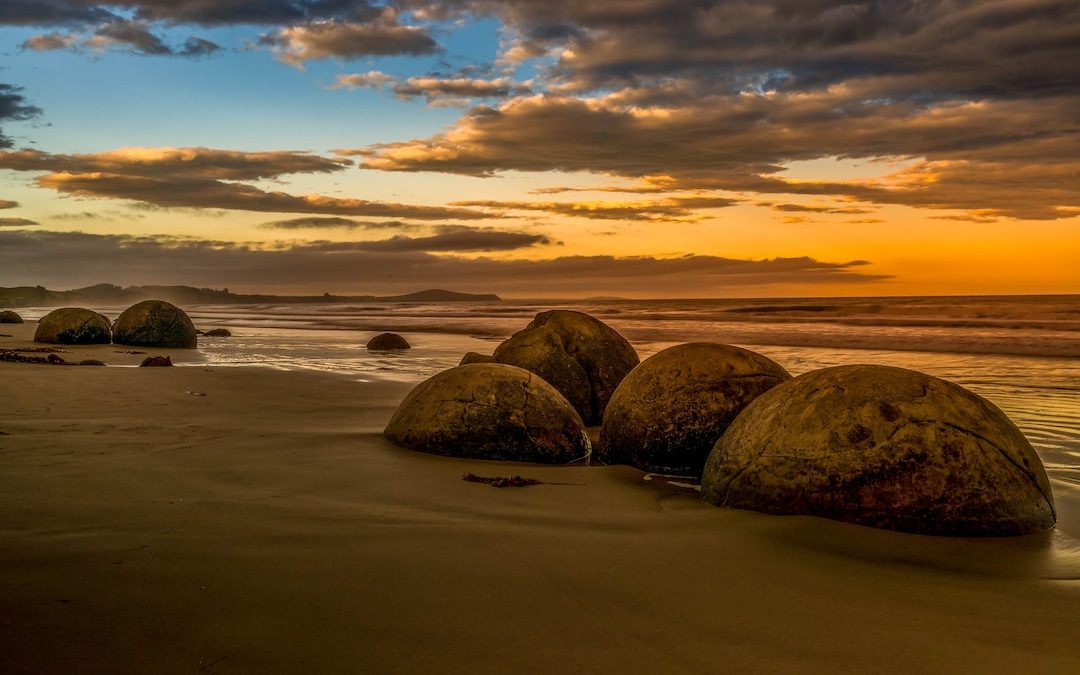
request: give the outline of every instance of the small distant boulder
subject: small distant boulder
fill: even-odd
[[[231,331],[227,329],[221,328],[215,328],[200,334],[210,337],[232,337]]]
[[[750,403],[720,438],[709,457],[702,478],[702,497],[713,504],[777,514],[815,515],[875,527],[924,534],[959,536],[998,536],[1027,534],[1052,527],[1056,519],[1051,487],[1041,461],[1018,428],[994,404],[954,384],[914,371],[884,366],[856,365],[813,371],[776,386]]]
[[[104,362],[96,359],[84,359],[79,362],[78,365],[83,366],[104,366],[108,365]]]
[[[613,392],[622,380],[640,361],[636,351],[620,334],[602,322],[584,313],[567,310],[553,310],[538,314],[526,327],[501,344],[494,352],[495,362],[524,368],[542,377],[567,398],[588,425],[600,424],[604,410]]]
[[[197,337],[194,326],[185,312],[169,302],[157,300],[146,300],[126,309],[117,319],[113,327],[113,341],[117,344],[133,346],[146,346],[164,348],[179,348],[192,349],[197,347]]]
[[[464,365],[484,363],[490,363],[494,362],[494,357],[490,355],[486,355],[475,352],[467,352],[462,358],[459,365]]]
[[[13,324],[20,324],[24,322],[23,318],[16,312],[9,310],[2,310],[0,313],[0,323]]]
[[[61,308],[51,312],[40,319],[34,337],[35,342],[62,344],[108,344],[111,340],[111,329],[109,320],[100,314],[84,308]]]
[[[397,445],[432,454],[465,458],[559,464],[586,458],[591,449],[581,418],[566,399],[548,383],[526,370],[501,364],[472,364],[443,371],[415,387],[399,406],[385,430],[386,437]]]
[[[760,354],[734,346],[710,343],[689,343],[668,348],[650,357],[629,373],[614,392],[605,411],[597,457],[605,463],[627,463],[649,472],[699,477],[713,446],[740,412],[759,395],[791,377],[782,367]]]
[[[139,367],[172,367],[173,365],[170,356],[149,356],[142,361]]]
[[[372,338],[366,345],[367,349],[373,351],[408,350],[412,347],[405,338],[395,333],[386,332],[378,335]]]

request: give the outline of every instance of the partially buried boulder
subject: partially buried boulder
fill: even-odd
[[[2,310],[0,313],[0,323],[15,324],[20,324],[24,322],[21,316],[16,312],[9,310]]]
[[[615,391],[606,408],[597,455],[605,463],[627,463],[647,471],[698,477],[713,446],[737,415],[756,397],[791,377],[783,368],[760,354],[733,346],[709,343],[691,343],[668,348],[648,358],[628,374]]]
[[[172,367],[173,365],[170,356],[149,356],[141,362],[139,367]]]
[[[494,357],[490,355],[486,355],[471,351],[464,354],[458,365],[466,365],[480,363],[490,363],[494,362]]]
[[[529,325],[501,344],[494,352],[494,362],[521,367],[541,376],[568,399],[587,424],[599,424],[611,395],[622,380],[639,362],[639,357],[633,348],[619,333],[600,321],[584,313],[567,310],[554,310],[538,314]]]
[[[411,346],[406,339],[397,334],[386,332],[378,335],[370,339],[366,346],[367,350],[376,351],[409,350]]]
[[[806,514],[913,533],[961,536],[1019,535],[1052,527],[1056,519],[1050,484],[1040,460],[1019,429],[993,404],[958,386],[918,372],[883,366],[858,365],[837,367],[811,372],[775,387],[752,402],[721,437],[707,461],[702,480],[703,498],[714,504],[778,514]]]
[[[217,329],[212,329],[203,333],[202,334],[208,337],[230,337],[232,336],[231,332],[227,329],[221,328],[215,328]]]
[[[35,342],[63,344],[108,344],[111,339],[110,321],[105,317],[88,309],[78,308],[61,308],[51,312],[40,319],[34,337]]]
[[[117,319],[113,327],[113,340],[116,344],[170,348],[197,348],[197,337],[194,326],[185,312],[172,304],[161,300],[146,300],[126,309]]]
[[[566,399],[542,379],[525,370],[501,364],[475,364],[448,369],[419,384],[401,403],[385,430],[386,437],[399,445],[427,453],[466,458],[559,464],[587,458],[591,448],[581,419]]]

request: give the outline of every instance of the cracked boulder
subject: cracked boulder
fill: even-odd
[[[587,424],[600,424],[607,404],[613,392],[622,380],[640,361],[636,351],[619,333],[600,321],[584,313],[566,310],[555,310],[539,313],[529,325],[501,344],[494,352],[494,361],[523,368],[537,374],[552,385],[568,399]]]
[[[781,366],[760,354],[733,346],[710,343],[689,343],[668,348],[648,358],[626,376],[611,397],[604,414],[597,455],[605,464],[626,463],[647,471],[673,475],[699,477],[713,446],[736,417],[752,400],[791,377]]]
[[[440,455],[466,458],[558,464],[587,458],[591,449],[581,418],[566,399],[548,383],[526,370],[501,364],[472,364],[443,371],[415,387],[401,403],[384,432],[387,438],[397,444],[414,450]]]
[[[195,327],[185,312],[172,304],[161,300],[147,300],[134,305],[123,312],[117,319],[113,327],[113,340],[116,344],[134,346],[145,346],[167,348],[197,348],[197,335]]]
[[[108,344],[111,340],[110,320],[100,314],[84,308],[61,308],[51,312],[40,319],[34,337],[35,342],[62,344]]]
[[[703,498],[713,504],[777,514],[815,515],[875,527],[924,534],[959,536],[998,536],[1027,534],[1052,527],[1056,519],[1050,484],[1038,456],[1018,428],[994,404],[954,384],[908,369],[858,364],[810,372],[771,389],[749,405],[716,444],[706,464],[702,480]]]

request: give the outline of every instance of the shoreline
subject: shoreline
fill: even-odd
[[[0,641],[6,672],[329,672],[432,673],[694,672],[979,671],[1067,672],[1080,668],[1074,633],[1080,600],[1080,546],[1064,529],[1030,537],[964,540],[900,534],[807,517],[776,517],[708,506],[693,493],[648,480],[631,467],[539,466],[441,458],[397,448],[381,437],[382,427],[411,384],[391,381],[360,382],[328,374],[252,367],[73,368],[0,364],[5,400],[0,423]],[[460,480],[465,472],[487,475],[521,474],[550,484],[502,490]]]

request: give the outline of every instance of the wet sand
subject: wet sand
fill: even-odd
[[[812,518],[776,517],[708,507],[696,495],[626,467],[539,467],[437,458],[395,448],[380,433],[408,383],[358,382],[321,373],[202,366],[196,362],[172,369],[69,367],[0,363],[0,671],[7,673],[188,673],[323,672],[416,673],[1008,672],[1045,673],[1080,672],[1080,554],[1076,545],[1079,508],[1071,493],[1057,495],[1061,527],[1045,536],[992,540],[960,540],[902,535]],[[465,471],[486,475],[518,473],[553,484],[502,490],[460,480]],[[129,364],[142,359],[102,345],[61,354]]]

